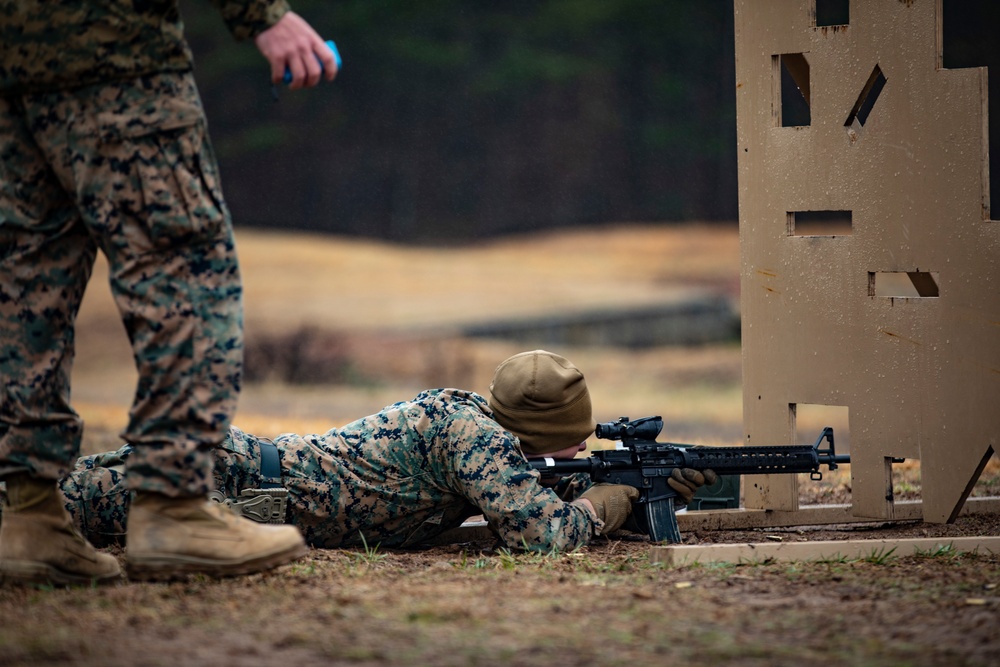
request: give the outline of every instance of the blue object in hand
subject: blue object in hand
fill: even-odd
[[[338,70],[341,68],[342,61],[338,50],[333,40],[327,40],[325,43],[331,51],[334,57]],[[283,78],[283,83],[288,84],[292,82],[292,75],[290,69],[286,66]],[[323,65],[321,61],[321,70]]]

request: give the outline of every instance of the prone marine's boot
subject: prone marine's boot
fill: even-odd
[[[0,579],[24,583],[48,583],[56,585],[106,583],[119,579],[121,572],[118,562],[112,555],[97,551],[77,530],[63,504],[54,481],[35,478],[26,473],[16,473],[6,477],[7,495],[0,521]]]
[[[172,498],[158,494],[141,492],[136,495],[129,511],[126,544],[127,571],[131,579],[167,580],[189,574],[200,573],[217,577],[247,574],[272,568],[302,557],[308,550],[303,538],[295,526],[260,524],[238,516],[222,505],[204,498]]]

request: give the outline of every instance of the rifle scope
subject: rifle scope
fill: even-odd
[[[628,417],[621,417],[617,421],[596,424],[595,434],[597,438],[613,440],[642,440],[655,441],[663,426],[663,419],[659,416],[652,416],[630,421]]]

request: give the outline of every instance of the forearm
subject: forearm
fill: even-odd
[[[490,458],[483,467],[464,475],[462,494],[473,505],[481,510],[485,518],[508,547],[540,551],[568,551],[586,545],[595,534],[599,534],[603,526],[590,502],[565,502],[552,490],[541,485],[537,473],[524,469],[519,465],[507,465],[518,460],[498,460]]]
[[[479,510],[508,547],[540,551],[569,551],[585,545],[604,527],[587,505],[577,502],[566,502],[553,490],[542,486],[539,474],[530,467],[511,436],[494,422],[484,417],[469,419],[465,416],[457,416],[439,430],[438,441],[443,456],[440,466],[449,487]]]
[[[558,551],[571,551],[588,544],[595,534],[599,534],[602,526],[595,513],[588,507],[589,503],[556,501],[545,505],[535,505],[520,512],[497,514],[484,511],[485,516],[507,547],[543,552]]]

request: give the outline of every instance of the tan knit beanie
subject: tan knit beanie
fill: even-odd
[[[596,424],[593,418],[591,400],[583,374],[568,360],[556,354],[542,350],[535,350],[511,356],[497,367],[490,388],[489,404],[498,423],[519,438],[522,451],[526,454],[543,454],[557,451],[584,441],[594,432]]]

